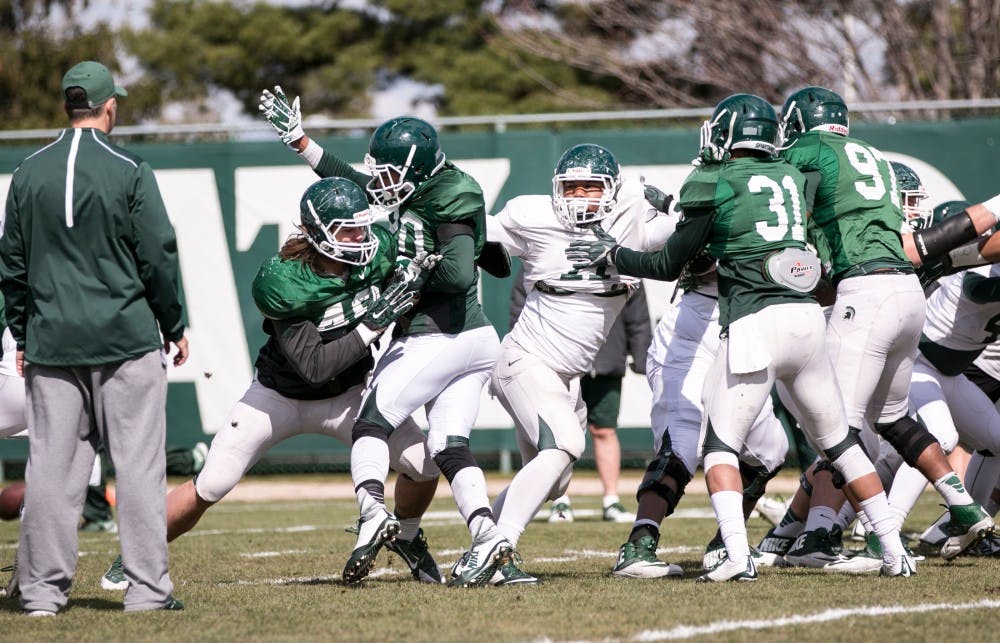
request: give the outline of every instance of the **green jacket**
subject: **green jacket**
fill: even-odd
[[[109,142],[105,133],[92,128],[72,128],[62,131],[56,140],[24,160],[14,172],[6,204],[6,220],[0,246],[0,286],[6,301],[6,318],[17,344],[28,362],[52,366],[86,366],[113,363],[132,359],[161,347],[164,338],[173,342],[183,336],[176,239],[150,166],[145,161]]]

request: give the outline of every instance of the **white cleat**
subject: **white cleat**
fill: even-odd
[[[700,583],[736,581],[737,582],[752,582],[758,580],[758,575],[753,557],[748,555],[746,561],[735,561],[727,558],[720,563],[712,570],[698,577],[695,581]]]

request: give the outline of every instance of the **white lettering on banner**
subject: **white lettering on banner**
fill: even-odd
[[[180,268],[189,325],[186,332],[191,348],[190,359],[182,367],[168,369],[169,382],[194,382],[203,431],[211,435],[219,430],[233,405],[241,398],[252,378],[251,364],[222,215],[214,171],[210,169],[156,170],[157,181],[178,240]]]
[[[245,328],[260,319],[242,320],[214,174],[210,169],[160,170],[155,173],[177,235],[192,350],[191,360],[184,367],[169,370],[171,382],[194,382],[204,431],[215,434],[231,408],[241,397],[252,377],[252,361],[259,346],[247,347]],[[240,253],[250,249],[263,225],[278,225],[280,242],[295,229],[300,195],[316,176],[305,164],[296,166],[242,167],[235,170],[235,246]],[[487,211],[491,213],[510,172],[510,159],[497,158],[456,161],[456,165],[474,177],[483,188]],[[644,377],[629,372],[623,381],[620,426],[648,426],[651,396]],[[677,196],[681,185],[693,168],[687,164],[623,166],[623,175],[634,178],[643,176],[647,183]],[[902,161],[914,169],[923,180],[934,204],[964,197],[954,184],[934,167],[918,159],[901,154],[887,153],[886,158]],[[513,424],[501,405],[484,390],[477,428],[508,428]],[[645,280],[651,316],[654,323],[661,317],[673,291],[673,284]],[[4,206],[12,175],[0,173],[0,208]]]

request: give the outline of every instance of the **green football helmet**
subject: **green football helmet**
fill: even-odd
[[[372,261],[379,247],[379,239],[370,231],[374,220],[364,190],[352,181],[341,177],[328,177],[313,183],[304,193],[300,202],[301,228],[310,244],[324,256],[350,265],[365,265]]]
[[[809,86],[795,92],[788,97],[781,110],[781,136],[784,146],[790,146],[800,134],[814,130],[826,131],[845,136],[849,135],[849,116],[846,104],[842,97],[829,89],[815,86]]]
[[[961,213],[967,209],[972,203],[960,200],[942,202],[932,210],[932,225],[938,225],[946,219]]]
[[[749,94],[736,94],[726,98],[717,105],[709,120],[704,122],[701,130],[700,159],[704,162],[721,162],[729,159],[732,149],[747,149],[761,151],[772,157],[777,151],[776,144],[779,128],[776,112],[770,104],[761,97]]]
[[[890,160],[890,164],[895,175],[901,199],[903,215],[906,222],[913,231],[925,228],[931,225],[933,214],[930,208],[926,205],[921,205],[929,196],[916,172],[908,166],[900,162]]]
[[[445,156],[440,147],[437,131],[428,123],[415,117],[397,117],[387,121],[377,128],[371,138],[368,152],[365,157],[365,165],[372,178],[366,187],[375,204],[388,208],[394,208],[407,200],[421,183],[434,175],[444,166]]]
[[[615,156],[607,149],[599,145],[586,143],[572,146],[564,152],[557,163],[552,181],[552,200],[554,209],[560,221],[567,227],[588,226],[598,222],[611,215],[617,203],[617,195],[622,183],[620,166]],[[566,184],[580,182],[592,183],[601,185],[601,196],[566,196]]]

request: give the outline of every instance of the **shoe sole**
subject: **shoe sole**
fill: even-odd
[[[882,561],[872,559],[871,567],[848,567],[843,564],[829,564],[821,568],[824,572],[838,574],[846,574],[861,575],[880,572],[882,565]]]
[[[945,560],[951,560],[958,556],[968,549],[989,535],[993,534],[995,529],[995,525],[991,517],[985,517],[974,525],[962,536],[949,537],[941,547],[940,555]]]
[[[100,584],[102,588],[109,591],[119,591],[124,590],[128,588],[128,581],[126,580],[121,581],[117,582],[112,581],[102,576]]]
[[[800,557],[785,555],[784,560],[791,566],[809,568],[821,568],[828,564],[843,560],[843,557],[833,557],[826,560],[814,558],[815,557]]]
[[[684,574],[683,570],[678,566],[670,564],[669,569],[665,568],[647,568],[653,570],[662,571],[665,573],[645,574],[641,573],[641,570],[630,572],[628,568],[612,571],[612,578],[656,580],[663,578],[682,578]]]
[[[379,531],[367,547],[367,551],[355,560],[349,560],[342,573],[342,578],[345,583],[351,584],[359,582],[369,575],[372,569],[379,550],[389,541],[395,538],[400,529],[400,524],[395,521],[387,521],[385,528]],[[352,551],[352,558],[355,556]]]

